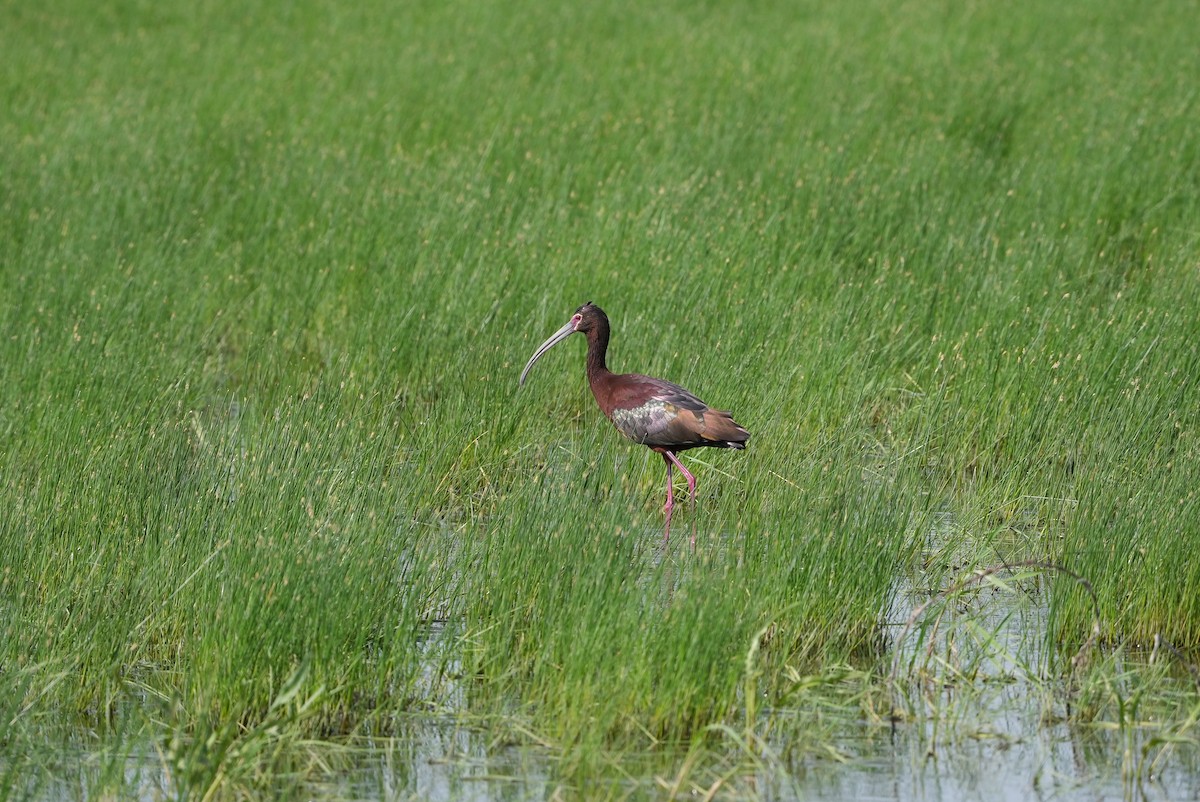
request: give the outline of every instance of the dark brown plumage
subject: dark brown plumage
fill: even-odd
[[[700,447],[743,449],[751,434],[735,422],[729,412],[712,409],[685,388],[667,381],[639,374],[615,374],[606,367],[605,359],[610,333],[609,319],[600,308],[589,302],[577,309],[570,320],[535,351],[522,372],[520,379],[522,385],[534,363],[552,347],[577,331],[586,335],[588,343],[586,366],[589,385],[602,411],[624,436],[661,454],[667,467],[667,498],[664,508],[666,519],[664,539],[668,538],[673,505],[672,466],[677,467],[687,480],[691,502],[694,508],[696,480],[676,457],[677,452]]]

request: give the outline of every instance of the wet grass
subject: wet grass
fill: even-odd
[[[1132,726],[1127,688],[1166,688],[1158,674],[1129,681],[1110,655],[1157,647],[1188,677],[1200,639],[1200,563],[1193,559],[1198,476],[1200,161],[1187,5],[914,4],[549,7],[543,3],[379,5],[117,4],[98,12],[64,0],[3,10],[0,87],[10,111],[0,125],[0,699],[0,791],[16,797],[56,769],[46,745],[147,743],[175,786],[214,796],[283,785],[322,770],[317,745],[400,733],[415,715],[465,716],[502,740],[546,747],[567,784],[645,749],[686,756],[658,774],[701,789],[723,788],[777,738],[818,751],[832,710],[882,723],[892,714],[890,628],[898,588],[944,591],[975,566],[1052,560],[1091,581],[1102,627],[1094,661],[1072,666],[1096,621],[1092,599],[1071,576],[1047,576],[1049,650],[1037,676],[1065,678],[1082,717]],[[660,546],[662,461],[622,441],[595,408],[582,376],[582,345],[569,342],[542,361],[521,393],[515,378],[532,349],[589,298],[607,309],[615,329],[610,364],[680,381],[754,433],[746,453],[694,453],[701,494],[694,520],[680,507],[675,540]],[[1194,739],[1194,696],[1173,703],[1171,741]],[[89,782],[105,789],[128,781],[113,751]]]

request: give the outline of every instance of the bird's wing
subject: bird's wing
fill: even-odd
[[[703,412],[709,409],[708,405],[692,393],[681,386],[661,380],[656,380],[657,389],[652,398],[671,404],[679,408],[695,412]]]
[[[681,386],[663,380],[630,373],[620,385],[610,417],[618,430],[634,441],[652,447],[680,450],[706,445],[720,445],[730,447],[741,447],[726,440],[738,438],[741,430],[725,412],[710,409],[702,400]]]

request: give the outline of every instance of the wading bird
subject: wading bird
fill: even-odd
[[[576,332],[584,333],[587,339],[586,375],[598,405],[620,433],[662,455],[667,469],[667,493],[664,511],[666,519],[664,541],[668,540],[673,506],[672,467],[677,467],[687,480],[693,516],[692,544],[695,542],[694,513],[696,480],[676,456],[677,452],[699,447],[743,449],[751,434],[733,420],[729,412],[712,409],[691,392],[673,383],[639,374],[615,374],[606,367],[605,359],[610,333],[609,320],[603,311],[589,301],[577,309],[569,321],[537,348],[521,373],[519,384],[523,384],[534,363],[555,345]]]

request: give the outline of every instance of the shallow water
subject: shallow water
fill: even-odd
[[[865,724],[856,732],[851,727],[835,745],[843,754],[852,756],[847,764],[815,757],[792,767],[776,766],[736,776],[719,787],[715,798],[791,801],[810,800],[875,800],[897,802],[924,800],[1080,800],[1194,800],[1200,793],[1200,779],[1195,766],[1173,761],[1161,775],[1141,780],[1121,778],[1122,736],[1112,732],[1072,733],[1066,725],[1033,728],[1017,737],[969,738],[929,755],[930,732],[903,726],[891,733]],[[634,799],[660,799],[673,778],[668,774],[614,775],[597,781],[592,788],[560,788],[554,781],[553,760],[533,748],[489,748],[487,735],[447,726],[431,726],[407,741],[392,743],[374,755],[364,754],[360,764],[332,783],[308,787],[310,798],[469,800],[473,801],[553,799],[556,794]],[[699,798],[712,788],[706,781],[682,785],[682,798]],[[1011,716],[1003,725],[1009,729],[1020,716]]]
[[[1110,723],[1072,724],[1061,680],[1040,677],[1047,610],[1032,578],[1002,588],[981,586],[948,602],[939,619],[933,606],[916,626],[907,626],[909,614],[923,599],[903,593],[890,614],[890,637],[899,650],[905,671],[896,696],[905,720],[896,724],[846,720],[821,739],[826,749],[808,750],[789,760],[789,723],[804,727],[805,710],[775,709],[764,713],[778,734],[755,763],[733,749],[705,754],[705,769],[680,781],[675,774],[685,762],[684,754],[623,755],[615,759],[613,771],[583,788],[559,787],[556,755],[536,746],[496,745],[494,734],[465,726],[452,715],[413,720],[405,737],[353,743],[323,758],[321,779],[290,787],[288,795],[309,799],[470,800],[477,802],[566,798],[661,799],[678,782],[679,798],[794,800],[886,800],[894,802],[929,800],[1063,801],[1200,799],[1200,764],[1194,742],[1166,747],[1152,722],[1123,727]],[[114,758],[81,752],[56,762],[55,779],[22,796],[52,799],[111,798],[112,779]],[[121,798],[153,800],[175,797],[177,791],[155,750],[149,747],[121,758]],[[1183,671],[1176,681],[1180,694],[1190,690],[1190,678]],[[98,781],[107,762],[108,782]]]
[[[1200,763],[1193,745],[1166,751],[1153,724],[1119,728],[1109,723],[1071,724],[1062,681],[1038,676],[1043,663],[1047,612],[1041,595],[1029,580],[1002,589],[984,586],[951,603],[934,632],[907,626],[908,614],[921,600],[899,600],[892,614],[891,637],[899,642],[902,665],[914,657],[925,661],[921,678],[904,684],[908,720],[893,726],[876,722],[846,722],[828,744],[838,757],[810,754],[792,763],[766,756],[758,768],[734,775],[718,788],[717,797],[792,800],[1014,800],[1171,800],[1200,798]],[[359,777],[366,797],[497,800],[544,799],[555,795],[553,758],[534,748],[490,748],[488,735],[446,726],[430,726],[393,753],[390,768],[382,763]],[[628,765],[626,778],[598,781],[597,793],[624,798],[660,798],[673,778]],[[777,709],[766,714],[779,721],[792,716],[803,721],[802,712]],[[691,797],[713,789],[704,779],[682,795]],[[965,693],[955,671],[969,669],[973,680]],[[786,754],[786,741],[767,744],[775,754]],[[928,640],[934,641],[933,658],[925,658]],[[1187,676],[1177,679],[1181,691],[1189,690]]]
[[[1166,743],[1150,702],[1125,726],[1117,726],[1109,710],[1087,725],[1068,708],[1078,697],[1067,693],[1061,672],[1049,669],[1044,572],[1006,572],[945,597],[900,586],[886,615],[885,636],[897,670],[893,702],[899,721],[849,720],[827,727],[818,740],[792,750],[811,718],[811,711],[777,708],[763,712],[763,732],[772,732],[760,753],[750,758],[733,743],[713,743],[692,775],[677,776],[688,755],[660,750],[652,754],[612,756],[612,770],[583,788],[559,786],[561,756],[539,747],[496,744],[496,734],[463,723],[465,695],[457,683],[453,652],[441,655],[445,627],[435,624],[419,645],[431,668],[420,682],[423,697],[440,699],[439,715],[412,719],[403,737],[345,743],[316,754],[320,768],[286,785],[286,795],[307,799],[538,800],[564,798],[662,799],[676,788],[678,798],[792,800],[947,800],[1060,800],[1064,801],[1200,799],[1200,751],[1191,736],[1174,746]],[[48,799],[115,798],[154,800],[177,797],[178,791],[158,749],[148,744],[128,755],[78,749],[30,763],[42,769],[16,797]],[[659,531],[646,531],[643,558],[650,567],[640,588],[650,596],[669,595],[689,563],[686,554],[663,548]],[[1174,677],[1160,670],[1157,690],[1194,701],[1192,679],[1180,665]],[[1117,685],[1139,681],[1118,666],[1111,672]],[[1136,687],[1116,688],[1116,693],[1135,694]],[[10,771],[0,757],[0,779]],[[912,613],[928,601],[929,607],[916,618]],[[1116,660],[1097,651],[1091,659]]]

